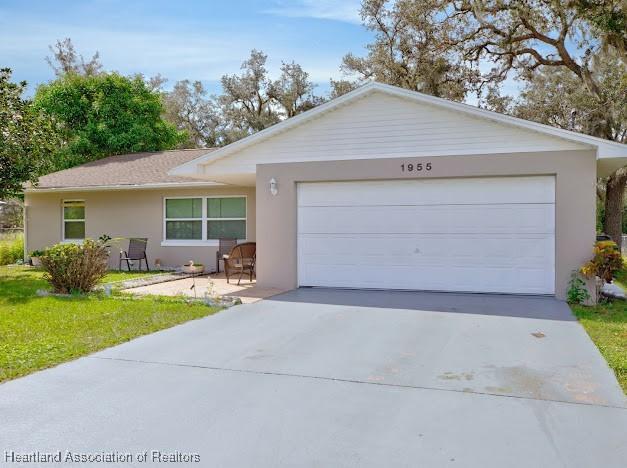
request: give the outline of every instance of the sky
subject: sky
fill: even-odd
[[[222,75],[237,73],[253,47],[268,54],[268,68],[272,77],[277,76],[282,61],[299,63],[317,85],[316,91],[321,94],[328,90],[329,79],[342,77],[339,67],[343,56],[350,51],[361,56],[373,35],[361,25],[359,14],[359,0],[169,0],[98,0],[92,1],[62,0],[0,0],[0,67],[12,67],[14,80],[27,80],[31,95],[38,84],[53,79],[54,73],[44,59],[49,53],[48,46],[59,40],[70,36],[79,53],[88,59],[97,51],[106,70],[115,70],[123,74],[141,73],[147,76],[162,75],[167,78],[166,89],[180,79],[201,80],[212,93],[220,91],[219,80]]]

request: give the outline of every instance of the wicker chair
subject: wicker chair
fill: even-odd
[[[138,270],[141,270],[141,261],[144,260],[146,266],[146,270],[150,272],[146,252],[148,238],[131,238],[129,241],[129,246],[127,251],[121,251],[119,258],[119,270],[121,270],[123,261],[126,261],[128,271],[131,271],[131,267],[130,262],[137,260],[138,262]]]
[[[216,272],[219,273],[220,271],[220,261],[223,260],[225,255],[229,254],[233,247],[237,246],[237,240],[229,238],[219,239],[219,245],[218,249],[216,253]]]
[[[256,256],[256,243],[252,242],[247,242],[245,243],[238,244],[232,248],[229,254],[223,256],[226,277],[228,284],[231,274],[239,272],[238,286],[244,273],[248,273],[251,283],[254,275]]]

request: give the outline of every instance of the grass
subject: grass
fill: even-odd
[[[207,316],[219,310],[199,303],[189,303],[177,298],[156,298],[152,297],[132,298],[118,293],[109,297],[96,294],[84,296],[62,297],[51,296],[39,297],[34,293],[39,289],[48,289],[47,283],[43,280],[41,271],[22,267],[0,266],[0,382],[28,374],[129,340],[136,337],[154,332],[190,320]],[[135,276],[137,272],[126,273],[112,272],[103,281],[117,281]]]
[[[22,233],[13,233],[9,234],[0,234],[0,265],[5,265],[15,263],[18,259],[22,259],[24,254],[24,241]]]
[[[616,301],[591,307],[570,305],[575,314],[614,372],[623,390],[627,393],[627,301],[617,300]]]
[[[160,272],[156,272],[154,271],[150,272],[142,271],[109,271],[105,276],[101,282],[102,283],[111,283],[125,281],[138,278],[160,274]]]
[[[573,311],[614,372],[624,392],[627,393],[627,301],[621,300],[614,301],[590,307],[575,305],[570,305]],[[624,268],[617,273],[614,282],[623,289],[627,290],[627,258],[624,258]]]

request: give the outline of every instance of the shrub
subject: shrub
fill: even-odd
[[[23,236],[21,234],[14,238],[4,240],[0,239],[0,265],[13,264],[19,260],[23,259],[24,249],[24,241]]]
[[[590,299],[590,295],[586,287],[586,283],[582,279],[577,271],[573,271],[569,283],[569,287],[567,293],[567,302],[574,304],[582,304]]]
[[[54,292],[65,294],[78,292],[85,293],[91,291],[94,287],[106,274],[108,255],[106,246],[100,242],[87,239],[82,245],[76,244],[58,244],[46,250],[40,258],[43,267],[46,272],[44,278],[52,285]]]
[[[611,283],[617,271],[621,269],[623,265],[623,261],[621,253],[616,244],[612,241],[600,241],[595,243],[592,259],[581,267],[580,272],[585,276],[589,278],[599,278],[600,281],[597,281],[597,299],[598,297],[604,283]]]
[[[622,256],[616,244],[612,241],[600,241],[595,243],[593,254],[593,258],[581,267],[581,273],[588,277],[598,277],[607,283],[611,283],[616,272],[622,268]]]

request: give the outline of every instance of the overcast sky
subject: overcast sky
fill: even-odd
[[[226,73],[236,73],[253,48],[262,50],[269,55],[269,69],[275,75],[282,61],[294,61],[302,65],[316,83],[320,83],[319,92],[327,91],[329,78],[340,78],[339,66],[343,55],[350,51],[361,54],[372,36],[359,22],[359,0],[204,0],[167,1],[159,0],[34,1],[24,0],[0,0],[0,66],[13,68],[15,80],[28,80],[31,92],[36,85],[51,79],[54,74],[44,59],[49,54],[48,45],[69,36],[81,54],[88,58],[98,50],[105,68],[127,74],[141,73],[150,76],[160,73],[169,79],[169,85],[180,79],[202,80],[212,91],[219,91],[219,78]]]

